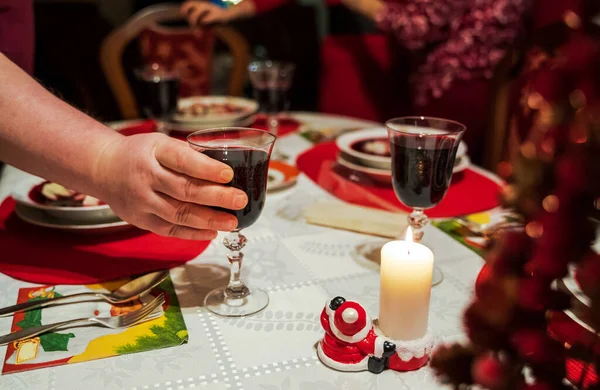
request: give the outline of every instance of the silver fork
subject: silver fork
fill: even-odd
[[[93,324],[108,328],[116,329],[129,327],[145,321],[159,317],[162,313],[162,306],[165,302],[164,294],[161,294],[138,310],[122,315],[110,317],[98,317],[80,318],[41,326],[29,328],[0,337],[0,346],[5,345],[18,340],[26,339],[60,328],[70,325],[80,325]]]

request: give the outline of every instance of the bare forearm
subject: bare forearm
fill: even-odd
[[[58,99],[1,54],[0,55],[0,129],[0,160],[31,173],[62,184],[94,196],[103,196],[102,184],[95,180],[100,169],[97,165],[100,155],[123,137]]]
[[[383,1],[377,0],[343,0],[344,5],[352,10],[365,16],[374,22],[376,20],[376,16],[380,11],[384,5]]]
[[[244,0],[239,3],[227,9],[229,16],[229,20],[234,20],[248,18],[253,17],[256,13],[256,8],[255,4],[253,0]]]

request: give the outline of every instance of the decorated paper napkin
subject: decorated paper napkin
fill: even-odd
[[[14,316],[11,331],[77,318],[114,316],[138,309],[142,304],[151,300],[162,292],[165,296],[164,314],[159,318],[125,329],[108,329],[97,326],[75,327],[44,334],[34,338],[9,344],[1,373],[5,374],[53,366],[71,364],[127,354],[177,346],[187,342],[188,334],[172,281],[168,278],[146,296],[126,305],[115,306],[104,302],[91,302],[62,305],[18,313]],[[17,303],[86,291],[106,292],[115,290],[129,280],[94,285],[78,286],[47,286],[19,289]]]
[[[482,234],[482,230],[486,227],[492,227],[501,224],[519,221],[500,209],[494,209],[485,212],[477,213],[455,218],[436,220],[432,221],[432,224],[440,229],[459,242],[479,255],[482,256],[487,245],[488,245],[490,238],[484,234]]]

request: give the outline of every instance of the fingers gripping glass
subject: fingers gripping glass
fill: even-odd
[[[203,130],[190,134],[187,139],[190,146],[194,149],[214,159],[229,165],[234,170],[234,178],[227,184],[246,192],[249,202],[243,210],[216,209],[230,213],[238,218],[238,225],[236,230],[230,233],[224,238],[223,243],[229,251],[227,257],[230,264],[230,280],[228,286],[212,290],[205,299],[205,305],[207,309],[216,314],[230,317],[246,316],[263,310],[269,302],[268,294],[262,290],[248,288],[241,278],[240,274],[244,255],[241,251],[247,243],[247,238],[239,231],[254,224],[261,214],[265,201],[269,162],[276,136],[267,131],[245,128],[221,128]]]

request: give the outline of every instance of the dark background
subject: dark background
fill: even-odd
[[[36,36],[35,77],[58,96],[100,120],[107,121],[120,119],[115,100],[102,72],[99,61],[99,48],[106,35],[140,8],[161,2],[149,0],[136,0],[127,7],[123,7],[123,0],[75,1],[37,0],[35,4]],[[265,56],[270,59],[292,61],[297,67],[291,94],[291,110],[316,110],[319,67],[319,41],[315,7],[291,4],[284,7],[249,20],[240,21],[233,24],[246,38],[251,46],[252,54]],[[126,53],[124,61],[126,67],[132,66],[138,51],[133,43]],[[246,94],[251,97],[251,87],[247,86]],[[217,45],[215,51],[224,50]]]

